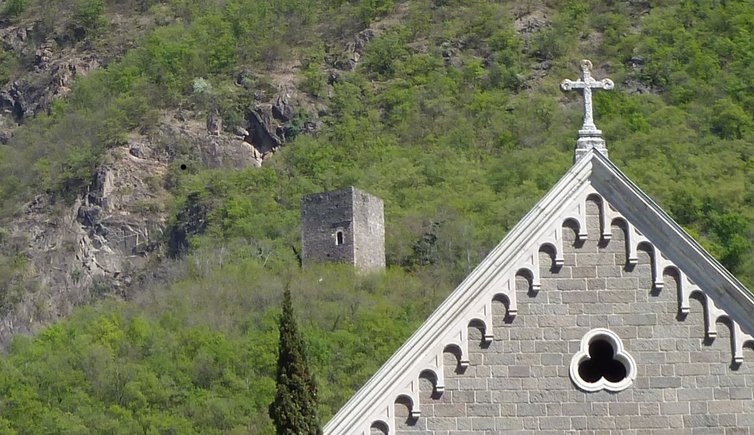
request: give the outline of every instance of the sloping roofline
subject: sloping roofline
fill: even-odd
[[[407,383],[406,373],[416,371],[417,365],[432,361],[440,340],[454,336],[452,329],[462,320],[466,322],[475,316],[475,300],[491,286],[499,286],[501,271],[515,270],[521,261],[521,252],[531,250],[532,245],[547,237],[544,230],[555,220],[567,215],[571,197],[590,189],[599,193],[665,256],[687,275],[689,279],[714,301],[715,305],[746,331],[754,331],[754,295],[715,259],[679,225],[610,161],[598,151],[590,149],[523,218],[380,369],[340,410],[324,427],[324,434],[342,434],[369,433],[369,424],[374,421],[375,409],[387,403],[391,406],[397,395],[409,394],[416,387],[412,380]],[[508,309],[515,314],[515,298]],[[382,413],[389,416],[393,413],[390,408]],[[539,268],[536,259],[533,268]]]

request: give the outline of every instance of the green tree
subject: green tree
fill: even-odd
[[[5,5],[3,12],[3,14],[9,17],[15,17],[21,14],[25,10],[28,5],[28,0],[8,0]]]
[[[316,386],[308,366],[303,340],[297,328],[292,306],[290,290],[286,289],[283,296],[282,313],[279,324],[279,346],[278,363],[276,379],[277,387],[275,398],[269,408],[269,413],[275,425],[277,434],[281,435],[294,434],[322,434],[317,415],[317,395]]]

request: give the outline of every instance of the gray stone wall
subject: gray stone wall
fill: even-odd
[[[385,269],[385,250],[384,205],[381,199],[360,190],[354,189],[353,203],[355,236],[354,253],[354,262],[359,269],[364,271]]]
[[[634,266],[627,265],[624,230],[614,222],[610,241],[599,239],[598,205],[588,201],[588,240],[576,242],[576,232],[568,226],[563,227],[567,239],[563,267],[554,268],[550,254],[541,251],[541,291],[529,291],[529,281],[521,276],[517,281],[518,315],[513,319],[506,317],[505,302],[495,303],[493,322],[494,339],[489,345],[482,342],[482,332],[471,326],[470,365],[463,370],[452,351],[445,354],[445,392],[434,392],[432,378],[422,378],[420,401],[421,415],[417,420],[409,418],[410,403],[397,402],[395,406],[397,432],[401,434],[491,434],[504,433],[549,434],[571,433],[592,434],[754,434],[754,351],[745,348],[743,364],[732,364],[730,330],[726,324],[718,324],[718,336],[712,340],[705,339],[704,308],[701,302],[692,300],[691,311],[687,316],[679,316],[676,279],[672,274],[664,275],[665,286],[659,291],[652,286],[650,249],[639,250],[639,263]],[[606,328],[617,334],[636,363],[637,377],[631,386],[620,392],[583,392],[576,387],[569,377],[570,360],[579,349],[581,337],[593,328]]]
[[[335,191],[308,195],[302,198],[301,209],[302,259],[303,265],[325,262],[338,262],[354,264],[357,269],[364,271],[381,269],[385,267],[383,203],[381,199],[353,187],[349,187]],[[342,232],[342,244],[337,243],[338,232]]]
[[[310,263],[335,262],[354,263],[353,195],[352,187],[340,190],[303,196],[301,206],[302,260],[304,267]],[[342,245],[336,245],[337,231],[343,231],[343,241]]]

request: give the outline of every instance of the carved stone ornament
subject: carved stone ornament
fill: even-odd
[[[614,85],[613,81],[609,79],[596,80],[591,76],[592,62],[585,59],[581,61],[581,79],[574,81],[566,79],[561,84],[562,91],[578,90],[582,90],[584,98],[584,121],[579,133],[575,155],[575,161],[579,161],[586,153],[591,148],[595,148],[607,157],[608,154],[601,130],[596,128],[593,117],[592,90],[600,89],[609,90],[613,89]]]
[[[579,389],[589,392],[598,391],[603,389],[615,392],[624,390],[632,384],[636,376],[636,364],[632,356],[624,349],[621,339],[613,332],[604,328],[596,328],[586,333],[581,342],[579,351],[572,358],[569,371],[571,379]],[[599,348],[607,348],[606,352]]]

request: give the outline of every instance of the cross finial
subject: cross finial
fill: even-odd
[[[566,91],[575,89],[579,89],[583,90],[584,102],[584,120],[582,128],[579,131],[579,137],[576,148],[575,161],[578,161],[591,148],[595,148],[607,157],[607,149],[600,130],[596,128],[593,118],[592,99],[592,89],[602,89],[609,90],[614,88],[614,83],[609,79],[595,80],[591,75],[592,63],[585,59],[581,61],[581,79],[574,81],[566,79],[561,84],[561,90]]]

